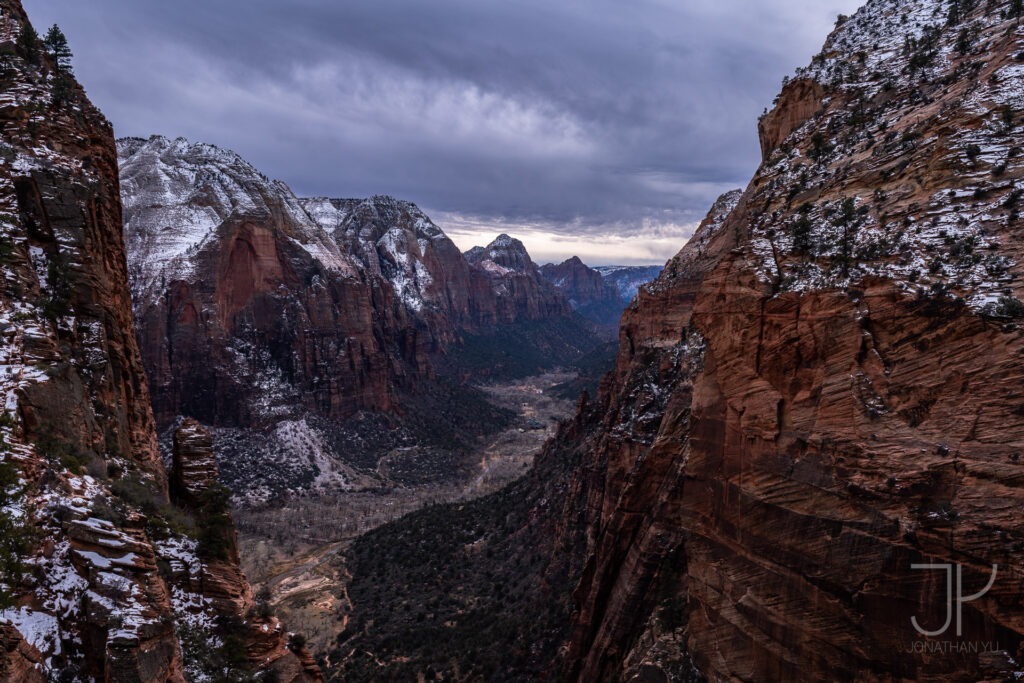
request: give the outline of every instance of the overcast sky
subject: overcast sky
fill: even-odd
[[[760,160],[755,119],[777,94],[781,79],[819,50],[838,13],[852,13],[862,0],[174,0],[23,0],[27,11],[40,32],[56,21],[69,37],[78,78],[121,135],[185,137],[233,149],[268,175],[287,182],[298,195],[359,196],[389,194],[418,203],[464,248],[485,243],[503,230],[522,238],[537,261],[558,260],[576,253],[592,264],[659,263],[676,253],[720,192],[746,185]]]

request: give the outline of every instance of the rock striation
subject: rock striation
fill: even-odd
[[[0,78],[0,349],[2,355],[0,429],[0,680],[185,681],[206,675],[228,655],[231,626],[243,614],[212,602],[202,581],[193,582],[207,564],[194,518],[171,502],[167,475],[159,453],[147,379],[135,338],[122,227],[116,152],[111,127],[69,74],[27,31],[28,19],[18,0],[1,0],[0,41],[8,52]],[[280,629],[274,641],[282,654],[277,662],[251,659],[245,643],[231,655],[239,672],[280,672],[284,681],[316,680],[295,654],[284,651]],[[243,595],[252,591],[239,572],[233,590]],[[221,521],[231,527],[229,509]]]
[[[202,495],[219,483],[219,475],[210,432],[194,419],[188,419],[174,432],[173,443],[172,465],[170,473],[170,492],[173,499],[185,506],[194,508],[202,506]]]
[[[1019,416],[1024,328],[1020,203],[1024,32],[1012,3],[947,3],[934,0],[870,0],[856,15],[841,20],[820,54],[788,84],[760,127],[765,160],[745,192],[724,196],[695,235],[655,282],[643,288],[623,318],[618,366],[602,387],[595,445],[571,481],[563,512],[563,547],[584,551],[565,673],[575,680],[662,680],[703,675],[712,680],[994,680],[1019,677],[1024,624],[1019,565],[1021,468],[1017,454],[1024,442]],[[960,566],[965,596],[983,590],[997,565],[996,580],[983,595],[963,605],[961,630],[928,636],[914,626],[940,631],[945,613],[945,573],[913,567],[922,564]]]

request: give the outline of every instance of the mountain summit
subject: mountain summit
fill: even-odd
[[[617,326],[624,306],[617,287],[606,280],[604,276],[596,270],[589,268],[576,255],[560,264],[546,264],[540,268],[542,274],[568,297],[574,309],[581,314],[602,324],[610,326]]]

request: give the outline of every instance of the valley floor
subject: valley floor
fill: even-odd
[[[356,537],[427,505],[471,500],[492,493],[526,473],[546,440],[554,434],[558,421],[572,416],[575,401],[555,396],[551,389],[575,378],[574,373],[554,372],[535,377],[480,387],[494,404],[515,411],[520,418],[508,429],[481,440],[468,458],[467,475],[451,483],[297,497],[235,511],[244,570],[257,593],[267,600],[288,629],[306,637],[312,652],[323,652],[346,625],[349,604],[346,589],[349,578],[345,566],[345,551]]]

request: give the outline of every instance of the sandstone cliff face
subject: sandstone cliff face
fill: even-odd
[[[1022,313],[1020,193],[1024,73],[1018,61],[1024,34],[1007,3],[946,4],[927,0],[873,0],[836,30],[815,62],[782,92],[776,111],[761,121],[765,161],[742,197],[727,198],[656,282],[643,289],[624,317],[618,366],[603,388],[599,442],[573,480],[564,518],[586,511],[578,528],[587,547],[566,671],[579,680],[657,680],[695,676],[694,666],[713,680],[998,680],[1018,674],[1024,628],[1020,565],[1021,445]],[[940,630],[946,614],[945,573],[912,568],[914,564],[962,565],[964,597],[980,591],[998,564],[996,580],[984,595],[963,605],[962,630],[928,638],[913,628],[912,616],[927,630]]]
[[[616,286],[610,283],[597,271],[586,266],[579,258],[574,256],[560,264],[547,264],[540,267],[540,272],[568,298],[574,310],[598,323],[617,326],[623,309],[622,299]]]
[[[407,275],[405,253],[393,250],[388,262],[362,240],[329,221],[340,213],[330,201],[300,202],[283,183],[272,182],[235,154],[210,145],[153,137],[148,140],[128,139],[119,142],[127,240],[140,348],[151,381],[157,423],[167,436],[182,417],[193,417],[214,428],[218,451],[231,486],[256,500],[284,491],[323,486],[360,487],[368,479],[352,469],[344,457],[347,420],[363,414],[396,411],[400,392],[433,375],[429,354],[452,337],[450,324],[429,325],[419,313],[429,281],[412,279],[393,285]],[[369,242],[408,246],[402,226]]]
[[[770,154],[797,129],[804,125],[811,117],[819,111],[825,92],[825,86],[812,78],[799,78],[786,83],[779,97],[779,102],[784,101],[786,106],[778,106],[761,118],[758,125],[759,138],[761,143],[763,161],[768,161]]]
[[[184,413],[209,424],[234,426],[269,420],[296,407],[339,419],[361,410],[386,410],[394,405],[393,378],[406,372],[406,360],[415,361],[415,342],[398,338],[392,331],[408,323],[393,318],[405,312],[393,304],[391,291],[360,274],[359,268],[309,216],[286,187],[269,181],[236,155],[212,146],[156,137],[147,141],[125,140],[120,147],[126,233],[142,356],[152,382],[154,410],[162,426]]]
[[[116,155],[111,127],[86,98],[80,87],[42,51],[22,42],[0,72],[0,160],[0,320],[3,408],[0,424],[0,567],[0,680],[183,681],[190,670],[182,645],[193,621],[208,624],[236,614],[210,605],[201,586],[176,587],[164,569],[190,556],[195,530],[169,501],[167,477],[159,453],[147,382],[134,336],[121,218]],[[18,0],[0,1],[0,42],[12,45],[28,20]],[[237,591],[249,590],[243,576],[237,576]],[[265,669],[265,663],[253,660],[246,668]]]
[[[189,419],[175,431],[170,484],[171,495],[177,504],[194,515],[201,530],[199,542],[194,548],[184,545],[177,547],[178,566],[171,566],[171,590],[200,594],[222,619],[228,618],[233,623],[231,636],[238,638],[251,660],[280,680],[292,682],[322,680],[322,676],[311,655],[304,647],[290,650],[281,623],[264,610],[255,610],[253,592],[240,568],[237,537],[226,506],[230,495],[220,482],[211,434],[198,421]],[[193,638],[208,638],[221,636],[200,618],[190,624]],[[193,653],[193,678],[203,678],[200,653]],[[203,561],[187,563],[189,550],[203,557]]]

